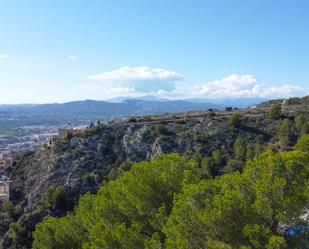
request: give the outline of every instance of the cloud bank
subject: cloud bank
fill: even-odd
[[[298,86],[285,84],[281,86],[269,86],[265,84],[260,82],[252,75],[242,75],[232,74],[222,79],[207,83],[196,86],[193,92],[194,95],[210,98],[235,98],[246,97],[263,98],[284,97],[288,97],[296,95],[301,93],[302,88]]]
[[[146,66],[134,67],[125,66],[118,69],[91,76],[89,76],[89,79],[93,80],[106,81],[104,80],[121,81],[126,81],[130,80],[134,81],[145,80],[167,80],[176,81],[183,80],[183,76],[175,72],[164,69],[156,68],[151,68]]]
[[[183,76],[173,71],[157,68],[151,68],[146,66],[136,67],[130,67],[127,66],[107,72],[105,72],[95,75],[89,76],[89,80],[100,81],[105,87],[116,88],[133,89],[138,92],[143,93],[162,90],[171,91],[175,90],[175,84],[176,82],[184,80]]]
[[[101,92],[105,98],[112,98],[120,96],[133,97],[151,95],[163,98],[174,99],[203,98],[211,99],[236,98],[280,98],[301,95],[302,88],[295,85],[286,84],[279,86],[271,86],[260,81],[250,74],[242,74],[244,75],[232,74],[222,79],[200,84],[189,84],[178,84],[186,78],[179,73],[165,69],[155,68],[151,68],[146,66],[134,67],[125,66],[114,70],[93,75],[87,77],[95,83],[81,86],[84,90]]]

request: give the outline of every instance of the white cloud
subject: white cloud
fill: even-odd
[[[9,57],[8,54],[3,53],[1,54],[0,55],[0,59],[7,59]]]
[[[275,98],[295,96],[301,92],[302,88],[298,86],[285,84],[281,86],[269,86],[265,84],[260,82],[252,75],[241,75],[233,74],[229,76],[222,79],[207,83],[196,86],[191,93],[192,94],[199,97],[212,98],[231,98],[248,97],[271,98]]]
[[[112,88],[106,89],[106,92],[109,94],[116,94],[114,95],[123,94],[136,94],[136,92],[134,88],[124,87],[116,87]]]
[[[89,80],[98,81],[94,84],[83,86],[86,90],[99,93],[103,96],[109,98],[121,96],[128,96],[133,97],[149,95],[171,99],[204,98],[210,99],[237,98],[276,98],[296,96],[301,95],[302,88],[295,85],[286,84],[279,86],[271,86],[256,79],[253,75],[249,74],[240,75],[236,74],[232,74],[222,79],[202,84],[194,84],[188,85],[189,81],[184,84],[177,84],[184,80],[184,76],[176,72],[157,68],[151,68],[146,66],[136,67],[130,67],[126,66],[108,72],[104,72],[100,74],[89,76]]]
[[[135,91],[142,93],[149,93],[149,92],[162,90],[167,91],[171,91],[175,89],[175,83],[184,79],[184,77],[176,72],[158,68],[151,68],[146,66],[134,67],[130,67],[126,66],[114,70],[87,77],[91,80],[99,81],[107,87],[114,88],[124,88],[135,89]]]
[[[146,66],[134,67],[130,67],[126,66],[111,71],[102,73],[100,74],[89,76],[89,79],[93,80],[104,81],[108,80],[111,81],[120,81],[135,80],[133,81],[142,80],[167,80],[176,81],[183,80],[183,76],[175,72],[164,69],[155,68],[151,68]]]
[[[127,96],[136,97],[143,96],[143,93],[140,93],[136,91],[133,87],[129,88],[130,87],[105,87],[101,85],[95,84],[87,84],[83,85],[79,85],[78,90],[81,90],[83,94],[85,94],[89,96],[96,96],[93,98],[100,99],[109,99],[114,98],[120,96]]]
[[[75,55],[72,55],[68,56],[68,59],[71,60],[78,60],[79,58],[79,57]]]

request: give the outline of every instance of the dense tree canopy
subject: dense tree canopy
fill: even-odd
[[[193,185],[186,185],[183,192],[178,197],[168,221],[166,228],[167,238],[166,244],[167,248],[221,248],[270,248],[274,240],[279,241],[282,245],[286,244],[284,238],[279,236],[279,227],[280,223],[295,225],[302,223],[300,217],[307,212],[308,204],[308,190],[309,159],[308,154],[297,151],[275,155],[270,152],[265,153],[247,163],[243,174],[238,173],[224,176],[211,180],[202,181]],[[286,248],[282,246],[278,248]]]
[[[299,138],[296,145],[295,146],[296,149],[304,151],[308,153],[309,153],[309,134],[307,134]]]
[[[116,180],[108,183],[101,188],[96,196],[92,196],[88,194],[82,197],[76,210],[76,215],[59,219],[47,218],[43,223],[38,225],[35,234],[34,248],[80,248],[83,243],[85,248],[144,248],[144,244],[154,236],[164,241],[163,226],[172,208],[173,196],[182,190],[182,186],[186,184],[196,183],[200,178],[200,170],[194,162],[186,159],[175,154],[170,155],[162,156],[148,163],[144,162],[134,165],[132,169],[127,173],[125,173]],[[66,226],[63,222],[77,231],[66,236],[66,232],[58,231]],[[72,247],[67,245],[68,241],[72,241]],[[67,240],[63,246],[63,240]],[[80,236],[83,232],[85,236]],[[57,224],[58,220],[61,227]],[[69,236],[70,240],[65,238]],[[56,237],[59,233],[60,237]]]
[[[292,241],[285,239],[280,227],[307,224],[303,217],[308,211],[309,189],[309,155],[302,146],[305,142],[299,140],[298,150],[276,154],[271,151],[267,151],[248,161],[242,172],[230,173],[219,177],[204,179],[202,172],[209,169],[209,161],[205,159],[201,166],[193,161],[175,154],[163,155],[152,161],[139,163],[132,166],[131,170],[123,174],[116,179],[103,185],[96,195],[85,194],[80,200],[79,204],[73,213],[61,218],[48,217],[42,223],[38,224],[34,236],[33,249],[50,249],[79,248],[88,249],[111,248],[124,249],[137,248],[158,249],[162,248],[175,249],[216,248],[263,249],[304,248],[303,241]]]

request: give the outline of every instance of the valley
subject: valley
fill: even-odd
[[[4,105],[0,106],[0,152],[8,153],[25,151],[38,148],[49,141],[49,139],[58,134],[60,130],[72,128],[84,127],[98,120],[105,122],[128,116],[134,116],[152,114],[161,114],[165,113],[208,109],[209,108],[221,108],[220,106],[209,103],[194,103],[183,101],[172,101],[162,100],[158,101],[138,100],[131,99],[116,103],[101,101],[95,101],[91,100],[72,102],[61,104],[29,105]]]

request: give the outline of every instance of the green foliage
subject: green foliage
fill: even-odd
[[[81,239],[84,244],[85,248],[143,248],[144,243],[154,243],[155,237],[151,236],[158,231],[157,240],[164,241],[163,229],[163,225],[172,209],[172,204],[174,195],[180,192],[183,185],[195,183],[200,179],[199,169],[195,163],[172,153],[171,155],[162,156],[148,163],[144,162],[134,165],[130,171],[121,175],[117,180],[109,182],[101,188],[95,198],[87,195],[81,199],[76,210],[76,215],[70,216],[60,219],[60,224],[57,223],[58,219],[49,219],[38,226],[34,235],[34,248],[81,248],[79,245],[75,244],[75,239],[72,239],[72,244],[67,244],[63,245],[63,243],[69,243],[70,238],[64,242],[57,239],[58,234],[66,238],[66,233],[62,231],[64,227],[70,227],[61,222],[67,222],[71,224],[75,224],[74,219],[77,219],[77,224],[71,229],[79,229],[78,234],[84,231],[85,239],[81,235]],[[53,243],[51,247],[48,243]],[[47,231],[53,231],[48,234]]]
[[[275,232],[278,225],[279,221],[287,224],[294,225],[300,222],[300,217],[304,214],[308,199],[309,189],[308,181],[309,173],[309,154],[299,151],[285,152],[277,155],[269,151],[248,162],[244,174],[252,183],[255,195],[254,209],[260,219],[267,221],[271,224],[270,229]]]
[[[64,137],[63,137],[65,140],[69,140],[73,137],[73,133],[68,131],[64,134]]]
[[[284,238],[277,235],[279,221],[293,225],[298,223],[301,215],[306,212],[308,196],[308,172],[309,155],[298,151],[275,155],[270,152],[264,153],[247,164],[243,174],[225,175],[217,179],[203,181],[194,185],[185,186],[184,191],[178,197],[168,221],[166,229],[167,237],[166,248],[207,248],[209,241],[226,244],[224,248],[260,248],[285,248],[286,242]]]
[[[287,105],[308,105],[309,103],[309,97],[307,96],[300,98],[299,97],[295,97],[287,99],[286,102]]]
[[[240,114],[236,112],[234,112],[228,122],[229,127],[230,126],[234,126],[235,127],[240,125],[242,121],[242,118]]]
[[[228,173],[239,171],[241,171],[243,167],[243,165],[242,161],[235,159],[230,159],[227,163],[227,164],[225,168],[225,172],[230,172]]]
[[[254,155],[256,156],[262,153],[263,152],[263,148],[262,147],[259,143],[256,143],[253,150],[254,150]]]
[[[266,244],[266,249],[285,249],[287,248],[287,244],[285,240],[282,237],[274,235],[275,236],[271,236],[267,245]]]
[[[202,155],[201,150],[200,148],[196,148],[196,149],[193,154],[191,158],[195,161],[200,165],[202,160]]]
[[[308,121],[304,123],[303,124],[301,127],[301,135],[308,134],[309,132],[309,121]]]
[[[279,235],[279,224],[288,224],[292,226],[306,222],[301,218],[307,212],[309,193],[309,154],[301,150],[303,142],[306,138],[302,138],[297,146],[298,150],[276,154],[269,150],[248,161],[242,172],[231,173],[216,178],[202,179],[198,165],[194,162],[174,154],[161,156],[152,161],[135,164],[128,172],[123,173],[115,180],[104,184],[96,195],[86,194],[80,200],[75,212],[62,218],[56,218],[48,217],[35,228],[33,248],[38,249],[68,248],[97,249],[101,248],[134,249],[174,249],[178,248],[249,249],[284,249],[301,248],[300,240],[291,242]],[[203,173],[211,170],[218,160],[216,151],[212,157],[204,157],[201,163]],[[234,170],[241,161],[230,160],[228,164]]]
[[[284,119],[281,124],[279,133],[280,145],[284,148],[288,146],[290,142],[291,131],[291,127],[290,123],[288,119]]]
[[[170,133],[167,127],[161,124],[157,124],[154,126],[154,130],[157,136],[162,135],[169,135]]]
[[[95,125],[92,121],[89,126],[81,132],[79,134],[77,131],[77,135],[81,137],[87,137],[97,134],[99,134],[102,129],[102,128],[101,124],[97,124]]]
[[[214,160],[210,157],[209,156],[205,156],[202,160],[201,165],[202,171],[202,175],[205,176],[209,178],[213,178],[215,174],[215,164]]]
[[[247,160],[248,160],[252,159],[255,155],[255,152],[253,148],[249,146],[247,146],[246,151],[246,155],[245,156]]]
[[[55,188],[49,188],[47,192],[45,194],[45,207],[50,208],[50,209],[55,211],[60,212],[66,211],[71,209],[72,203],[71,197],[69,192],[62,186],[58,186]]]
[[[263,149],[265,150],[263,151],[269,151],[276,152],[277,150],[276,146],[272,143],[266,143],[268,144],[264,145]]]
[[[309,134],[305,134],[307,135],[304,135],[298,139],[296,146],[295,144],[295,149],[301,150],[306,152],[309,153]]]
[[[304,119],[303,115],[297,115],[294,120],[296,128],[299,130],[301,130],[302,126],[305,121],[305,117]]]
[[[43,223],[37,225],[36,231],[34,234],[34,238],[33,249],[73,249],[82,247],[82,243],[85,239],[85,235],[81,229],[79,229],[79,222],[73,215],[69,215],[61,218],[54,218],[49,216],[45,218]]]
[[[222,159],[221,152],[220,150],[216,150],[212,151],[212,158],[213,158],[215,163],[218,164],[220,164]]]
[[[11,224],[10,222],[8,237],[11,239],[18,239],[23,237],[22,234],[23,236],[26,232],[25,228],[19,223],[17,222],[12,222]]]
[[[272,119],[278,119],[281,115],[281,105],[279,104],[276,104],[272,105],[270,109],[267,112],[267,116]]]
[[[121,174],[121,172],[119,168],[112,168],[109,172],[107,176],[108,180],[111,181],[117,179]]]
[[[131,169],[132,164],[129,163],[125,161],[125,162],[122,163],[118,166],[120,167],[112,168],[109,172],[109,173],[107,177],[109,180],[109,181],[117,179],[121,174]]]
[[[138,120],[134,117],[130,117],[128,121],[131,122],[136,122]]]
[[[246,152],[246,144],[243,138],[239,137],[237,137],[237,139],[235,141],[233,147],[234,145],[234,150],[236,159],[240,160],[244,160]]]
[[[259,126],[262,124],[262,118],[261,117],[257,117],[255,121],[255,123],[258,127]]]
[[[209,117],[213,117],[217,115],[216,114],[213,109],[208,109],[208,113]]]
[[[15,213],[15,209],[13,203],[9,201],[4,203],[3,202],[2,208],[3,206],[3,209],[7,214],[10,218],[13,218]]]

